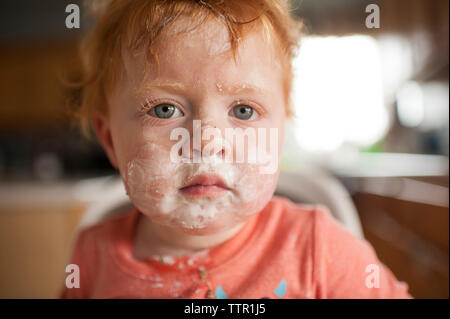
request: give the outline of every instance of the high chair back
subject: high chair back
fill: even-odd
[[[313,170],[299,172],[281,172],[276,190],[275,195],[286,197],[292,201],[300,204],[323,205],[327,207],[335,218],[347,229],[357,237],[363,238],[363,233],[359,217],[350,195],[342,184],[334,177],[325,173]],[[95,199],[88,207],[76,229],[78,231],[121,213],[129,210],[132,206],[126,193],[121,179],[117,175],[96,180]]]

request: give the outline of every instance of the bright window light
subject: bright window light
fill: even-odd
[[[415,127],[419,126],[422,122],[424,118],[424,102],[423,93],[422,89],[418,83],[412,81],[404,84],[400,89],[397,94],[397,113],[399,120],[401,124],[407,127]]]
[[[360,146],[368,146],[378,141],[387,131],[389,122],[388,113],[384,106],[384,102],[380,55],[376,40],[371,37],[355,35],[343,37],[310,37],[303,39],[300,51],[293,64],[295,73],[293,99],[297,115],[295,126],[295,133],[300,147],[307,151],[318,152],[334,151],[347,142]]]

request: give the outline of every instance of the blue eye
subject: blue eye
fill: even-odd
[[[169,119],[169,118],[182,116],[184,115],[176,106],[169,104],[164,103],[156,106],[150,109],[147,113],[149,115],[163,119]]]
[[[255,112],[253,108],[247,105],[245,105],[241,104],[236,106],[231,110],[234,116],[242,120],[248,120],[253,119],[257,116],[257,112]]]

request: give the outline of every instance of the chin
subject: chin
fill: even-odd
[[[225,226],[223,225],[218,223],[212,222],[212,223],[200,226],[185,226],[187,225],[182,223],[176,226],[179,230],[187,234],[197,236],[204,236],[213,235],[230,229],[236,226],[237,225],[233,225]]]
[[[236,221],[232,221],[228,220],[226,221],[217,219],[208,223],[200,226],[198,225],[192,226],[194,225],[188,225],[184,222],[180,221],[175,225],[167,225],[167,226],[176,228],[186,234],[196,236],[207,236],[214,235],[231,230],[244,222],[245,220]]]
[[[193,228],[179,227],[179,230],[189,235],[198,236],[206,236],[215,234],[221,231],[222,230],[217,228],[213,228],[206,226],[208,227],[200,228]]]

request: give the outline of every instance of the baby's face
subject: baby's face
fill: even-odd
[[[164,31],[162,40],[157,47],[161,73],[157,75],[155,65],[144,78],[145,56],[143,52],[135,54],[124,52],[126,76],[108,98],[110,109],[109,117],[104,121],[111,135],[110,147],[106,146],[111,162],[119,169],[129,196],[136,208],[159,224],[178,228],[190,234],[208,234],[234,227],[262,209],[270,199],[275,189],[278,175],[278,161],[284,135],[285,105],[282,83],[282,71],[274,45],[265,39],[263,32],[255,32],[240,40],[238,60],[234,61],[230,50],[227,30],[220,22],[210,21],[188,33],[176,34],[177,27],[193,26],[188,19],[180,20]],[[234,140],[229,132],[239,134],[240,129],[256,136],[256,144],[246,138],[241,145],[238,137]],[[243,150],[244,160],[236,158]],[[253,151],[256,156],[256,161],[250,159]],[[207,138],[202,132],[215,134]],[[265,160],[257,155],[266,155]]]

